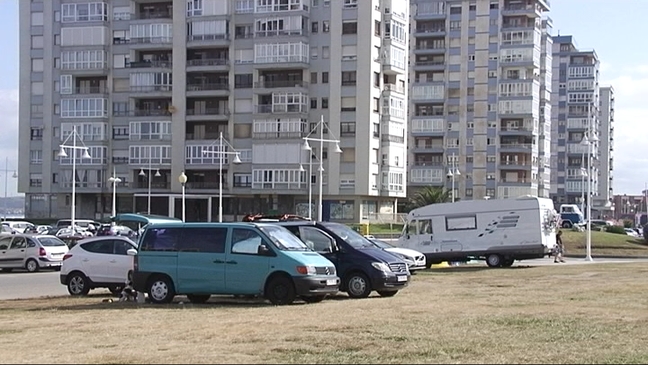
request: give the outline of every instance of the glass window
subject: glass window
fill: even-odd
[[[182,239],[178,243],[178,250],[185,252],[200,252],[221,253],[225,253],[225,245],[227,237],[227,228],[185,228],[183,234]]]
[[[9,248],[12,238],[13,237],[7,237],[0,240],[0,250],[6,250]],[[3,228],[5,227],[4,225]]]
[[[177,251],[177,246],[178,238],[182,232],[182,228],[153,228],[148,230],[147,230],[140,247],[140,251]]]
[[[259,233],[251,229],[234,228],[232,234],[232,245],[231,252],[238,254],[257,254],[259,245],[263,243],[263,239]]]
[[[333,252],[333,239],[320,230],[316,228],[312,227],[299,227],[299,234],[302,241],[311,249],[318,252]]]
[[[431,220],[419,220],[419,234],[432,234],[432,224]]]
[[[23,249],[27,247],[27,243],[25,238],[23,237],[15,237],[11,245],[11,249]]]
[[[114,253],[118,255],[127,255],[127,251],[132,248],[135,248],[135,246],[129,242],[124,240],[116,240],[115,242]]]
[[[325,223],[325,227],[331,231],[343,240],[348,244],[356,248],[371,247],[374,245],[368,241],[368,240],[358,233],[349,227],[345,225],[337,223]]]
[[[114,250],[114,240],[99,240],[97,241],[90,242],[80,245],[83,249],[89,252],[101,254],[113,254]]]
[[[57,238],[51,237],[43,237],[38,239],[38,240],[42,246],[47,247],[66,246],[65,242]]]
[[[270,239],[275,246],[276,247],[282,250],[306,250],[309,248],[307,246],[288,230],[286,228],[277,226],[264,226],[260,228]]]

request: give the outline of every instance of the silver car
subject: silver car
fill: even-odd
[[[0,235],[0,267],[2,271],[9,272],[15,269],[25,269],[30,272],[35,272],[45,268],[52,268],[58,271],[61,267],[64,257],[69,251],[68,247],[63,241],[56,237],[48,235],[17,234],[6,235],[6,234]]]

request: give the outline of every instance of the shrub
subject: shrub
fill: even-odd
[[[633,226],[634,225],[632,220],[624,220],[623,223],[624,228],[632,228]]]
[[[622,234],[626,234],[624,227],[620,226],[607,226],[605,229],[605,231],[609,233]]]

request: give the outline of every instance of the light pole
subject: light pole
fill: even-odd
[[[81,136],[77,133],[76,126],[73,126],[72,132],[64,141],[60,146],[59,144],[60,150],[57,157],[62,158],[67,158],[66,148],[72,151],[72,186],[71,209],[71,227],[74,233],[76,230],[75,226],[76,200],[76,162],[78,151],[83,151],[81,158],[84,159],[90,159],[91,157],[88,152],[89,148],[83,143]],[[77,137],[83,146],[77,146],[76,142]],[[66,145],[70,138],[72,138],[72,146]]]
[[[584,208],[585,201],[584,197],[585,189],[585,179],[588,175],[586,168],[584,166],[584,156],[582,165],[580,169],[581,179],[582,177],[581,188],[581,213],[585,213],[585,206]]]
[[[222,222],[223,216],[223,194],[222,190],[223,180],[222,176],[223,168],[223,160],[225,156],[231,154],[235,155],[235,156],[232,162],[235,164],[241,164],[240,156],[240,152],[237,152],[234,148],[224,137],[222,132],[220,132],[219,137],[217,141],[219,149],[215,151],[214,150],[204,149],[202,154],[214,154],[218,156],[219,164],[219,211],[218,216],[219,222]],[[225,151],[225,146],[227,146],[233,151]]]
[[[186,176],[184,171],[182,171],[178,178],[179,181],[182,187],[182,221],[185,222],[186,220],[186,214],[185,193],[185,186],[188,178]]]
[[[148,178],[147,176],[148,183],[147,206],[147,214],[150,215],[151,213],[151,188],[152,178],[151,174],[152,170],[151,151],[149,148],[148,166],[147,170],[148,172]],[[144,171],[144,168],[140,168],[139,176],[145,177],[147,175]],[[159,169],[156,169],[155,177],[161,177],[161,175]]]
[[[319,186],[318,209],[318,221],[322,221],[323,195],[323,148],[324,142],[330,143],[334,143],[336,147],[335,153],[343,153],[339,146],[340,141],[336,139],[325,139],[323,138],[325,122],[324,121],[323,115],[322,115],[319,122],[307,136],[302,138],[304,140],[303,149],[309,151],[313,150],[307,141],[320,141],[319,154],[319,163],[320,165],[318,169],[319,173]],[[320,138],[308,137],[319,127],[320,129]],[[330,128],[328,128],[329,133],[331,133]]]
[[[8,157],[6,157],[4,173],[5,175],[4,198],[4,202],[5,206],[3,212],[3,220],[6,221],[7,208],[6,203],[7,205],[7,200],[8,194],[7,196],[8,182],[9,169],[8,166]],[[12,178],[17,178],[18,176],[15,170],[13,170],[13,173]]]
[[[452,203],[456,202],[455,201],[455,178],[456,176],[460,176],[461,174],[457,166],[457,164],[455,160],[455,154],[453,153],[452,155],[451,166],[448,171],[447,176],[447,177],[451,179],[452,196]]]
[[[309,145],[307,150],[304,144],[303,149],[309,152],[309,163],[308,161],[309,168],[308,173],[309,171],[308,182],[308,219],[311,220],[312,218],[312,176],[313,156],[312,149]],[[300,172],[304,172],[306,171],[300,163]],[[320,164],[320,167],[323,173],[323,168]]]
[[[581,146],[586,146],[588,154],[588,182],[587,205],[587,229],[586,252],[586,261],[593,261],[591,253],[591,218],[592,196],[592,185],[594,174],[592,163],[592,157],[594,144],[600,140],[593,131],[591,120],[590,117],[591,109],[588,114],[588,122],[589,126],[588,133],[583,138],[581,142]]]
[[[112,184],[112,217],[116,217],[116,188],[117,184],[121,183],[122,181],[123,180],[118,177],[117,177],[115,172],[115,168],[113,166],[113,173],[111,177],[107,180]]]

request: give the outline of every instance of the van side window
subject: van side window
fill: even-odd
[[[251,229],[237,228],[232,229],[232,245],[231,252],[237,254],[251,254],[256,255],[258,252],[258,248],[261,243],[263,243],[263,239],[259,233]]]
[[[140,250],[143,251],[176,251],[178,239],[182,232],[182,228],[152,228],[147,231],[141,245]]]
[[[225,245],[228,228],[184,228],[182,237],[178,243],[178,251],[187,252],[200,252],[221,253],[225,253]]]
[[[431,220],[419,220],[419,231],[418,233],[422,235],[425,234],[431,234],[433,233]]]
[[[299,237],[308,247],[317,252],[333,252],[333,243],[331,238],[326,235],[318,229],[313,227],[299,227],[300,232]]]

